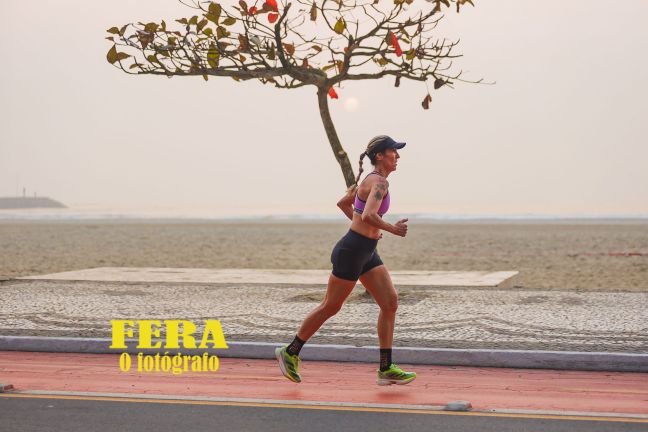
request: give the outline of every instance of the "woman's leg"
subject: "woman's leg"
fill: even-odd
[[[384,265],[379,265],[360,275],[360,281],[373,297],[380,308],[377,327],[379,340],[380,349],[390,349],[392,348],[395,319],[398,305],[398,295],[395,289],[388,271]]]
[[[406,372],[401,369],[392,363],[392,349],[393,335],[396,311],[398,306],[398,296],[391,279],[389,273],[384,265],[378,265],[365,272],[360,276],[360,280],[365,287],[373,296],[380,308],[380,312],[378,320],[378,333],[380,344],[380,366],[376,383],[379,385],[387,385],[396,384],[400,385],[407,384],[416,378],[417,374],[413,372]]]
[[[304,341],[307,341],[327,320],[338,312],[356,284],[356,282],[339,278],[331,274],[329,278],[327,290],[325,297],[321,303],[307,315],[296,335]]]

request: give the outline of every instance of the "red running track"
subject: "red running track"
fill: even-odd
[[[173,374],[160,372],[155,373],[121,372],[118,366],[119,356],[114,354],[84,354],[17,352],[0,352],[0,383],[13,384],[16,391],[35,390],[81,392],[99,392],[166,395],[175,396],[203,396],[227,398],[249,398],[273,400],[292,400],[411,405],[442,405],[455,400],[469,400],[476,410],[504,409],[519,410],[540,410],[648,414],[648,373],[603,372],[437,366],[402,365],[405,370],[415,370],[419,377],[409,385],[381,387],[375,384],[375,365],[359,363],[302,362],[301,372],[303,380],[301,384],[292,383],[282,376],[274,360],[222,358],[218,372]]]

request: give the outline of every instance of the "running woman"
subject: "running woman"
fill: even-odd
[[[387,212],[390,204],[389,185],[387,178],[397,167],[397,162],[400,157],[398,150],[404,147],[406,143],[400,143],[385,135],[378,135],[371,140],[359,160],[359,171],[355,184],[348,189],[346,195],[338,202],[338,206],[352,222],[349,230],[336,244],[331,254],[332,270],[323,302],[306,316],[293,341],[288,345],[276,348],[275,354],[283,375],[295,383],[301,382],[299,371],[300,359],[298,355],[302,347],[325,322],[337,313],[359,280],[375,300],[380,308],[377,328],[380,347],[380,366],[377,372],[377,385],[407,384],[416,378],[416,373],[402,371],[392,360],[392,343],[398,296],[389,274],[376,249],[382,230],[404,238],[407,233],[407,219],[400,220],[393,225],[383,220],[382,216]],[[362,166],[364,157],[368,157],[375,169],[358,185],[363,170]]]

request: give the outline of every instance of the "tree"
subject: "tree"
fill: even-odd
[[[427,110],[432,99],[427,82],[431,78],[435,90],[454,81],[463,81],[462,72],[452,73],[452,59],[460,56],[453,52],[457,42],[436,38],[431,34],[442,18],[441,9],[455,4],[458,13],[460,6],[472,0],[429,0],[429,10],[411,11],[413,0],[383,0],[384,7],[379,0],[329,0],[317,1],[295,0],[297,7],[290,3],[279,5],[276,0],[266,0],[261,6],[258,0],[252,5],[242,0],[228,10],[217,2],[202,2],[195,0],[193,4],[187,6],[195,10],[195,16],[175,20],[183,26],[172,30],[166,22],[132,23],[108,29],[113,45],[107,53],[107,61],[128,74],[140,74],[174,76],[230,77],[237,81],[257,79],[266,84],[270,83],[279,88],[293,89],[309,85],[316,87],[320,114],[328,140],[342,171],[347,187],[355,183],[353,168],[336,132],[329,110],[327,98],[338,99],[335,86],[350,80],[372,80],[392,76],[397,88],[403,78],[425,83],[426,93],[421,105]]]

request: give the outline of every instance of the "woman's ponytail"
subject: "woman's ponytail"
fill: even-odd
[[[356,178],[355,183],[357,185],[361,175],[363,171],[363,160],[366,155],[367,157],[367,153],[365,152],[364,152],[360,155],[359,162],[359,169],[358,174]]]

